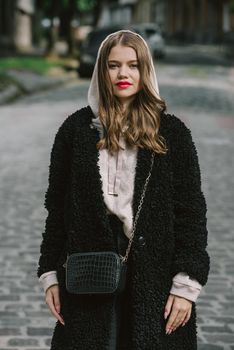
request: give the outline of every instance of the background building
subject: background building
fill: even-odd
[[[160,26],[163,33],[168,43],[175,41],[186,43],[222,43],[229,37],[230,43],[234,43],[234,0],[100,0],[92,6],[88,6],[91,2],[87,0],[86,6],[86,10],[81,10],[77,1],[72,1],[66,2],[59,0],[48,2],[43,2],[32,0],[0,0],[0,56],[12,51],[21,52],[30,52],[32,48],[37,46],[42,36],[46,34],[41,29],[42,18],[48,17],[48,10],[46,4],[50,4],[49,19],[52,24],[55,19],[61,24],[57,31],[59,40],[59,35],[64,38],[64,29],[67,29],[65,34],[71,32],[70,26],[74,26],[74,17],[76,20],[77,30],[80,26],[87,25],[100,27],[110,24],[126,24],[147,22],[156,23]],[[62,9],[65,3],[69,7],[66,12]],[[50,35],[43,39],[48,40]],[[71,42],[70,33],[68,41]],[[51,25],[51,34],[53,29]],[[74,4],[73,8],[70,4]],[[69,16],[65,14],[69,12]],[[85,4],[84,0],[81,2]]]
[[[234,16],[231,12],[231,1],[225,0],[175,0],[177,1],[169,0],[158,0],[156,3],[156,16],[155,20],[160,24],[163,31],[168,38],[181,40],[189,42],[209,43],[222,42],[226,33],[234,30]]]
[[[231,0],[120,0],[118,1],[110,1],[104,5],[100,20],[98,25],[104,25],[112,23],[121,23],[126,24],[130,23],[155,22],[160,25],[163,32],[168,39],[173,39],[181,41],[190,42],[209,43],[222,42],[225,34],[234,30],[234,14],[231,10],[234,6]]]
[[[0,44],[1,54],[7,53],[10,50],[30,51],[32,48],[32,17],[34,13],[34,0],[2,0],[0,3]]]

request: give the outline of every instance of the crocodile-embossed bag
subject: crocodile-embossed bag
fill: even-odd
[[[126,269],[127,265],[116,252],[109,251],[105,251],[103,252],[97,252],[77,253],[71,254],[68,258],[66,266],[66,286],[68,292],[78,294],[88,294],[119,293],[124,289],[126,276]]]
[[[127,262],[135,231],[137,222],[141,209],[145,195],[147,186],[150,178],[154,161],[155,152],[152,152],[151,165],[150,170],[145,182],[140,201],[136,215],[133,224],[133,228],[130,236],[128,245],[125,256],[121,256],[121,255],[111,251],[90,252],[76,253],[67,256],[67,260],[63,266],[66,268],[66,288],[69,293],[78,294],[119,294],[124,290],[126,282]]]

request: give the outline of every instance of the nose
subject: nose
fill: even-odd
[[[127,71],[127,67],[123,65],[119,67],[118,74],[119,77],[127,77],[128,75]]]

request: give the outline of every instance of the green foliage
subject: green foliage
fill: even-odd
[[[48,14],[50,11],[52,3],[51,2],[53,1],[49,0],[44,0],[43,2],[42,0],[39,4],[39,1],[38,1],[40,8],[45,12],[43,13]]]
[[[39,74],[46,74],[49,70],[50,68],[54,67],[63,66],[64,64],[64,60],[59,59],[55,60],[51,60],[43,58],[38,57],[26,58],[10,57],[8,58],[1,58],[0,61],[0,74],[4,74],[8,71],[6,70],[14,69],[24,71],[30,71]]]
[[[229,9],[231,13],[234,13],[234,0],[230,0],[229,5]]]
[[[75,0],[75,6],[76,10],[78,10],[82,12],[84,12],[92,10],[95,6],[98,0]],[[50,12],[51,8],[52,8],[53,0],[48,0],[40,1],[38,0],[38,4],[41,9],[46,13]],[[58,6],[61,11],[68,9],[71,5],[71,1],[69,0],[58,0]]]
[[[79,0],[77,1],[78,3],[78,9],[83,12],[89,11],[93,9],[94,8],[96,4],[96,0]]]
[[[69,0],[62,0],[62,6],[63,8],[67,8],[69,5]]]

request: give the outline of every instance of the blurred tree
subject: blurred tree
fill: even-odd
[[[234,13],[234,0],[230,0],[229,4],[229,8],[231,13]]]
[[[78,4],[78,8],[80,12],[91,12],[92,14],[93,22],[92,20],[92,24],[95,28],[97,26],[101,12],[102,8],[105,3],[105,0],[77,0]]]
[[[92,10],[96,5],[99,2],[96,0],[77,0],[77,5],[80,11],[84,11],[84,12]]]
[[[75,18],[78,17],[78,1],[76,0],[62,0],[61,3],[61,10],[62,10],[60,14],[61,27],[63,30],[64,37],[68,45],[68,55],[73,55],[74,53],[75,48],[74,37],[74,29],[72,23]]]
[[[48,29],[47,45],[46,54],[50,55],[54,55],[55,53],[55,45],[58,39],[59,32],[58,29],[58,19],[60,14],[61,8],[61,1],[59,0],[36,0],[36,7],[40,9],[45,17],[49,18],[50,19],[49,30]]]
[[[98,23],[99,19],[102,9],[103,5],[105,4],[105,0],[98,0],[96,1],[95,1],[93,9],[93,26],[96,27]]]
[[[68,54],[73,56],[75,47],[74,38],[74,20],[78,20],[80,12],[91,12],[93,19],[93,26],[97,25],[101,10],[103,2],[103,0],[36,0],[36,6],[42,10],[43,14],[50,19],[50,27],[48,33],[48,41],[47,54],[55,54],[55,45],[59,35],[58,21],[60,22],[60,26],[61,32],[64,38],[68,45]]]

